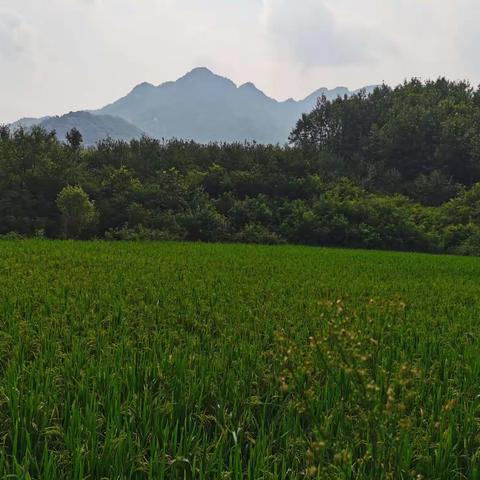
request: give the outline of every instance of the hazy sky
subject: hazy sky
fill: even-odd
[[[146,81],[156,84],[175,79],[196,66],[206,66],[238,83],[252,81],[267,94],[279,99],[304,97],[320,87],[346,86],[353,88],[383,82],[397,84],[407,77],[433,78],[442,75],[455,79],[468,79],[476,85],[480,80],[480,0],[0,0],[0,122],[14,121],[20,117],[64,113],[71,110],[99,107],[125,94],[136,84]]]

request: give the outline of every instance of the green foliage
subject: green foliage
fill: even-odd
[[[121,228],[108,230],[105,234],[105,239],[109,241],[118,241],[122,240],[127,241],[159,241],[172,239],[172,233],[159,230],[152,230],[141,225],[138,225],[134,228],[128,228],[128,226]],[[179,241],[182,238],[178,238]]]
[[[438,206],[457,196],[462,190],[462,186],[459,184],[454,184],[451,178],[448,178],[443,174],[437,170],[434,170],[427,175],[420,174],[411,185],[406,188],[410,196],[425,205]]]
[[[265,244],[270,245],[286,243],[283,239],[275,233],[272,232],[265,227],[261,225],[253,223],[249,223],[244,226],[242,231],[236,235],[235,240],[242,243]]]
[[[480,473],[479,383],[478,353],[480,348],[480,259],[459,257],[282,246],[216,245],[184,243],[61,242],[27,240],[0,242],[0,270],[7,273],[0,283],[0,478],[45,479],[225,479],[318,480],[477,479]]]
[[[65,238],[70,238],[75,239],[80,237],[82,233],[94,226],[97,216],[94,203],[89,200],[88,196],[80,186],[67,186],[62,189],[57,198],[57,205],[62,215],[62,218]]]
[[[179,222],[186,232],[186,239],[194,241],[221,241],[226,239],[227,222],[225,217],[217,211],[212,203],[206,195],[201,192],[197,192],[193,197],[190,204],[190,207],[184,214],[180,215]]]
[[[0,235],[0,240],[23,240],[24,238],[24,237],[16,232],[8,232],[8,233]]]
[[[465,239],[456,246],[453,251],[454,253],[462,255],[480,256],[480,227],[470,225],[470,228],[468,234]]]
[[[78,151],[80,148],[82,144],[83,140],[83,138],[79,130],[75,128],[72,128],[66,135],[66,139],[69,145],[73,151]]]
[[[437,178],[431,178],[429,183],[441,181],[447,187],[446,182],[470,186],[480,180],[480,106],[477,93],[466,82],[452,82],[440,77],[437,81],[428,81],[423,83],[416,78],[393,89],[383,85],[368,96],[361,92],[349,98],[339,98],[331,102],[322,97],[313,112],[301,118],[291,136],[291,142],[304,149],[333,153],[341,157],[350,174],[360,180],[368,177],[369,170],[376,173],[370,180],[371,185],[382,190],[384,175],[393,170],[401,174],[395,190],[401,194],[409,182],[414,182],[420,176],[419,184],[427,181],[433,172],[437,172]],[[441,195],[426,200],[433,204],[444,199]],[[455,190],[443,189],[443,195],[455,195]]]
[[[52,134],[37,128],[12,132],[0,127],[0,236],[14,231],[25,237],[34,237],[40,232],[47,238],[69,237],[86,239],[95,236],[119,239],[180,239],[215,242],[280,243],[474,254],[478,251],[477,230],[480,226],[480,108],[479,93],[463,82],[450,82],[444,79],[424,83],[415,78],[394,89],[382,85],[370,95],[361,92],[350,98],[320,99],[315,110],[301,119],[291,137],[292,145],[285,147],[244,143],[203,145],[177,140],[165,142],[144,138],[127,143],[105,139],[94,148],[82,149],[80,134],[71,130],[64,145]],[[72,184],[81,188],[87,197],[78,196],[79,209],[85,213],[61,213],[56,202],[62,190]]]

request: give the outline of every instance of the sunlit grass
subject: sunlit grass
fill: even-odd
[[[161,243],[138,243],[0,242],[0,477],[55,479],[145,478],[160,479],[354,479],[480,479],[480,259],[292,247],[270,247]]]

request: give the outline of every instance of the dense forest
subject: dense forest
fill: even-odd
[[[83,148],[81,134],[74,129],[68,133],[64,142],[58,141],[54,133],[35,127],[29,130],[0,127],[0,235],[4,238],[38,237],[51,238],[100,238],[126,240],[171,239],[231,242],[280,243],[480,254],[480,92],[464,82],[451,82],[444,79],[426,82],[414,79],[395,88],[380,86],[372,94],[360,93],[330,101],[322,97],[314,110],[299,120],[286,146],[262,145],[254,143],[205,144],[176,140],[164,142],[145,137],[128,143],[106,139],[89,148]]]

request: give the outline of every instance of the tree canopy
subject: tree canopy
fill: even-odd
[[[450,82],[444,79],[423,83],[415,79],[394,89],[381,85],[369,96],[363,92],[331,101],[321,98],[312,113],[302,116],[291,135],[291,146],[242,143],[224,144],[205,144],[176,140],[165,142],[145,137],[128,143],[106,139],[91,148],[82,148],[80,131],[70,131],[64,144],[52,133],[39,128],[11,131],[6,127],[0,128],[0,235],[12,235],[57,237],[127,239],[173,239],[232,242],[283,243],[480,254],[480,195],[480,93],[464,82]]]

